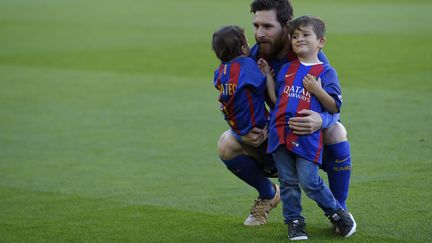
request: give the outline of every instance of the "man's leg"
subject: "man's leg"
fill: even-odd
[[[338,122],[330,128],[325,129],[323,134],[325,147],[324,146],[323,166],[327,173],[330,189],[335,197],[343,208],[347,210],[346,203],[348,195],[351,172],[351,161],[350,146],[347,138],[347,134],[345,128],[341,123]]]
[[[221,159],[230,171],[239,178],[257,190],[259,194],[259,199],[272,199],[275,195],[275,190],[273,184],[263,173],[256,159],[259,153],[253,152],[251,148],[247,148],[247,145],[240,144],[234,137],[231,131],[227,131],[222,134],[218,144],[219,155]]]
[[[262,168],[258,164],[257,160],[259,157],[256,149],[246,145],[242,144],[235,139],[231,131],[227,131],[222,134],[218,144],[219,154],[221,159],[232,173],[245,182],[256,189],[259,194],[258,199],[255,200],[249,215],[244,222],[244,225],[252,226],[266,224],[268,215],[271,209],[275,208],[280,201],[280,195],[278,186],[273,184],[263,173]]]

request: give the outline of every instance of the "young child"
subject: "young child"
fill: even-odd
[[[308,239],[305,229],[305,221],[301,213],[301,193],[300,186],[305,191],[306,195],[315,201],[323,210],[326,216],[330,219],[342,236],[349,238],[356,230],[356,224],[351,214],[343,209],[319,175],[318,170],[322,160],[322,153],[323,143],[321,129],[309,135],[297,136],[292,132],[287,123],[288,119],[295,116],[301,110],[308,109],[318,112],[325,110],[334,113],[339,112],[342,103],[341,92],[336,72],[330,65],[319,62],[318,53],[325,43],[325,23],[317,17],[303,16],[290,23],[289,32],[291,39],[292,48],[298,59],[284,65],[281,69],[274,85],[268,64],[263,60],[258,61],[260,68],[266,75],[269,95],[275,103],[275,108],[272,113],[270,120],[268,152],[272,154],[279,172],[279,177],[285,222],[288,226],[288,236],[290,240]]]
[[[216,31],[213,35],[212,42],[212,47],[221,64],[214,74],[214,85],[219,91],[220,110],[231,129],[231,135],[235,137],[237,142],[241,143],[241,136],[246,134],[254,127],[264,128],[268,122],[268,112],[265,107],[266,81],[266,77],[261,72],[256,63],[252,58],[248,57],[250,50],[243,29],[237,26],[225,26]],[[267,221],[267,216],[271,209],[275,208],[280,201],[280,196],[279,187],[270,181],[267,176],[277,175],[277,171],[272,158],[266,152],[266,145],[263,144],[262,149],[258,149],[245,145],[242,147],[249,148],[244,155],[240,155],[232,159],[222,159],[229,170],[239,178],[255,188],[259,194],[258,199],[254,201],[254,204],[249,215],[243,223],[249,226],[265,224]]]

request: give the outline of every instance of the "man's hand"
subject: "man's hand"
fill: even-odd
[[[242,136],[242,142],[248,145],[255,147],[257,147],[263,143],[267,138],[268,132],[266,127],[262,129],[255,127],[254,127],[245,135]]]
[[[322,125],[322,119],[319,113],[316,112],[311,110],[301,110],[296,114],[301,115],[296,117],[290,118],[288,122],[290,129],[292,129],[294,134],[299,135],[308,135],[320,129]]]

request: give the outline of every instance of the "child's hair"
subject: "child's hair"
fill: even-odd
[[[247,44],[246,38],[244,35],[244,29],[238,26],[232,25],[228,26],[224,26],[219,29],[213,34],[212,41],[212,48],[217,56],[222,62],[226,62],[231,60],[241,55],[242,55],[242,46]]]
[[[293,20],[289,25],[289,34],[292,36],[295,30],[301,30],[302,27],[311,26],[313,27],[313,30],[317,37],[319,39],[325,36],[326,28],[325,24],[320,18],[311,16],[303,16]]]

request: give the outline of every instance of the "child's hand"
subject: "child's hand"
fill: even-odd
[[[268,75],[274,76],[274,72],[269,65],[263,58],[260,58],[257,63],[258,65],[258,66],[263,74],[267,76]]]
[[[303,82],[304,87],[310,92],[310,93],[315,94],[321,89],[322,89],[321,83],[321,79],[319,77],[317,81],[315,77],[310,74],[308,74],[304,77]]]

